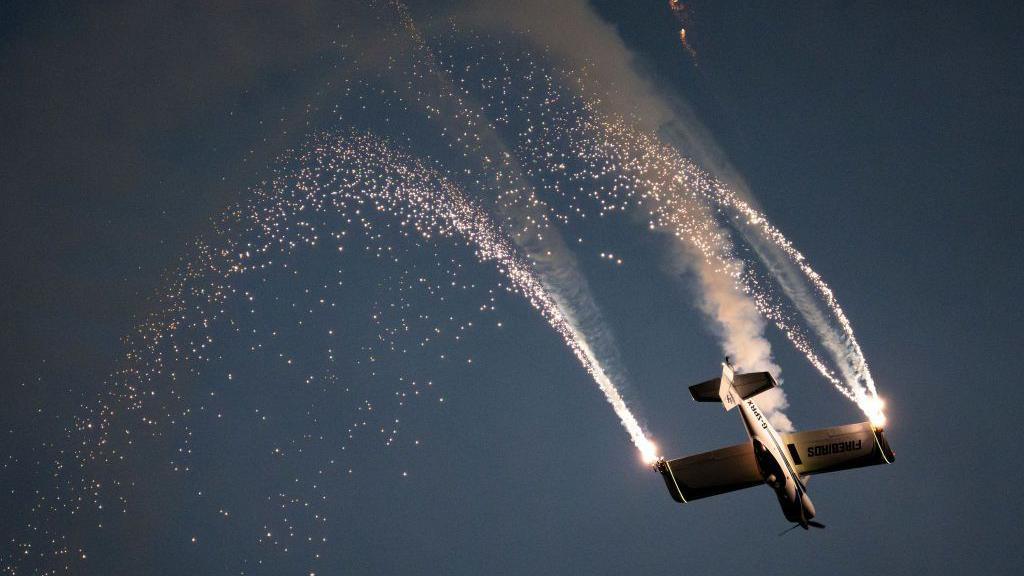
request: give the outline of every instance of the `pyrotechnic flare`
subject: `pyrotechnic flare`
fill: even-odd
[[[679,33],[679,38],[682,46],[690,56],[695,66],[697,65],[697,54],[693,47],[688,43],[687,36],[687,28],[690,24],[690,14],[689,7],[677,0],[670,0],[669,7],[674,16],[681,26]]]

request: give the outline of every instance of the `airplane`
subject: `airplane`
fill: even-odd
[[[721,402],[727,412],[738,406],[750,440],[741,444],[673,460],[658,459],[653,468],[661,474],[673,499],[684,504],[699,499],[765,484],[775,492],[786,519],[809,531],[809,527],[824,528],[824,524],[814,521],[815,509],[807,493],[808,476],[860,467],[893,463],[895,456],[884,436],[883,429],[866,422],[793,433],[778,433],[754,401],[755,396],[779,385],[769,372],[735,374],[727,356],[720,377],[688,387],[693,399],[699,402]]]

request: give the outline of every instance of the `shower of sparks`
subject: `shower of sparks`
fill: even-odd
[[[302,550],[312,567],[330,547],[328,526],[338,509],[328,502],[328,487],[360,473],[350,455],[359,441],[420,447],[422,437],[410,437],[399,409],[430,399],[434,406],[448,405],[440,383],[430,376],[436,363],[475,365],[459,346],[484,324],[500,329],[511,320],[500,315],[502,293],[523,297],[558,335],[603,393],[646,463],[657,459],[657,449],[625,401],[601,351],[581,332],[541,274],[562,251],[585,250],[621,270],[631,266],[618,245],[588,245],[583,227],[619,216],[643,231],[674,239],[691,256],[729,279],[834,388],[858,405],[876,426],[884,425],[883,405],[850,322],[828,285],[794,246],[766,217],[668,143],[604,109],[587,71],[560,67],[511,43],[456,30],[429,48],[402,5],[397,2],[400,28],[416,45],[409,59],[395,58],[368,79],[342,81],[333,117],[344,127],[315,135],[298,151],[285,156],[271,177],[218,217],[213,233],[197,239],[160,289],[157,307],[127,339],[125,356],[98,399],[86,402],[69,430],[67,447],[43,446],[50,489],[35,492],[30,517],[0,556],[0,572],[14,575],[38,565],[37,573],[78,572],[90,556],[66,525],[99,530],[128,514],[145,478],[137,463],[141,453],[158,453],[171,473],[195,477],[195,496],[224,525],[242,522],[257,544],[285,554]],[[269,512],[243,520],[235,507],[213,502],[203,483],[204,434],[220,434],[226,423],[266,449],[267,469],[280,472],[279,484],[254,498]],[[817,319],[789,294],[748,239],[752,236],[778,250],[796,269],[830,317]],[[249,398],[242,387],[253,377],[297,384],[305,395],[292,406],[277,398]],[[230,346],[273,368],[273,373],[252,375],[228,362]],[[381,130],[352,129],[346,106],[354,103],[365,117],[374,108]],[[299,436],[267,432],[286,418],[303,423]],[[476,300],[481,318],[463,318],[449,304]],[[356,341],[347,325],[362,322],[375,334],[372,343]],[[372,280],[353,273],[358,258],[374,262]],[[289,350],[286,334],[323,345]],[[197,548],[214,539],[190,532],[182,539]],[[355,366],[341,366],[339,351],[356,352]],[[332,458],[313,459],[313,448],[328,446]],[[258,571],[261,560],[243,562],[242,573]],[[265,291],[270,283],[290,287],[288,294]],[[244,410],[220,398],[245,398]],[[415,471],[402,468],[394,476],[415,478]],[[307,330],[333,324],[313,339]],[[386,406],[376,396],[387,381]],[[425,155],[417,152],[428,139],[434,145]],[[479,282],[484,267],[494,281]],[[336,431],[326,421],[344,419]]]

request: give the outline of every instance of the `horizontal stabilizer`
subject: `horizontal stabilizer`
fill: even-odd
[[[769,372],[757,372],[744,374],[735,374],[733,380],[733,387],[742,399],[746,399],[772,388],[778,386],[777,382]],[[722,378],[715,378],[689,387],[690,392],[694,400],[701,402],[721,402],[719,392]]]
[[[674,500],[681,503],[742,489],[762,484],[763,481],[755,460],[753,448],[750,442],[674,460],[659,462],[656,468],[661,473]]]
[[[690,392],[693,399],[699,402],[720,402],[719,396],[720,378],[717,377],[689,387]]]
[[[891,463],[895,457],[885,438],[881,429],[876,429],[868,422],[780,435],[797,470],[800,475],[818,474],[866,466]]]

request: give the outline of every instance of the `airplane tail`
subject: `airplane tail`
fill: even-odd
[[[728,412],[741,401],[777,386],[777,382],[769,372],[761,372],[742,374],[735,374],[731,365],[727,361],[723,363],[722,376],[689,387],[692,397],[698,402],[721,402]]]

